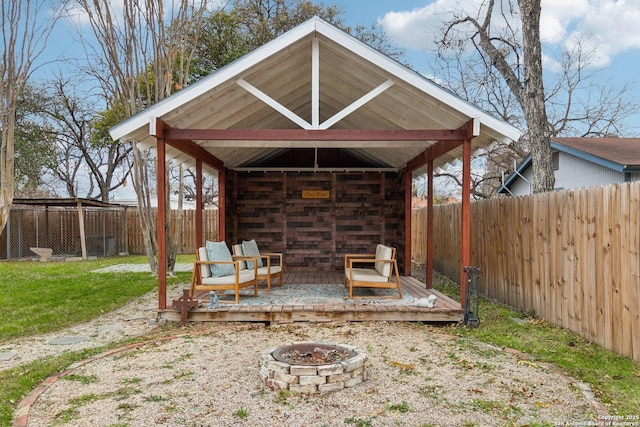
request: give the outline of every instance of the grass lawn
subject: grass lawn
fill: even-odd
[[[126,257],[74,263],[0,262],[0,344],[10,339],[47,333],[89,320],[123,305],[133,298],[144,294],[157,286],[157,280],[148,273],[92,273],[95,269],[119,263],[146,263],[145,257]],[[480,328],[449,326],[448,330],[453,336],[470,337],[499,346],[513,348],[531,355],[533,361],[542,361],[554,364],[576,379],[590,383],[601,401],[607,405],[611,415],[640,415],[640,364],[590,344],[574,334],[548,325],[535,319],[527,323],[513,322],[513,318],[525,316],[496,303],[481,300],[479,310]],[[0,373],[0,426],[11,426],[13,410],[21,399],[41,381],[77,361],[102,352],[106,348],[96,348],[35,362]],[[458,286],[439,276],[434,281],[435,288],[456,299],[460,298]],[[191,273],[178,273],[176,278],[170,278],[168,283],[188,283]],[[193,256],[179,257],[178,262],[192,262]],[[114,343],[111,347],[119,347],[123,343]]]
[[[157,279],[149,273],[94,273],[93,270],[110,265],[124,263],[145,263],[147,258],[140,256],[134,257],[121,257],[82,262],[0,262],[0,326],[0,343],[17,337],[42,334],[57,330],[95,318],[104,312],[108,312],[125,304],[133,298],[144,294],[157,287]],[[179,273],[176,280],[190,281],[190,273]],[[192,261],[193,257],[185,256],[184,261],[180,258],[178,262]]]
[[[608,407],[610,415],[640,416],[640,363],[636,362],[590,343],[572,332],[552,326],[541,320],[531,317],[529,322],[517,322],[512,319],[527,319],[526,315],[512,310],[500,304],[480,299],[479,309],[480,327],[476,328],[455,326],[450,328],[451,333],[458,336],[473,337],[484,342],[521,351],[531,356],[532,360],[550,363],[562,368],[568,375],[591,385],[599,400]],[[434,281],[434,288],[459,301],[460,291],[458,285],[439,275]]]
[[[143,264],[147,262],[144,256],[130,256],[109,258],[82,262],[0,262],[0,344],[16,338],[44,334],[90,320],[104,313],[122,306],[132,299],[142,295],[157,287],[157,279],[149,273],[93,273],[98,268],[124,263]],[[41,381],[75,362],[102,352],[106,348],[97,348],[34,362],[0,373],[0,426],[11,426],[13,409],[21,399]],[[177,277],[168,279],[168,283],[189,283],[191,273],[177,273]],[[178,262],[193,262],[192,254],[178,257]],[[124,343],[117,343],[112,346],[117,347]]]

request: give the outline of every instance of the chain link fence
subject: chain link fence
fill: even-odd
[[[80,209],[73,207],[14,205],[10,213],[7,225],[0,237],[0,259],[34,258],[38,256],[29,249],[33,247],[44,248],[51,248],[53,252],[53,257],[60,258],[79,257],[83,256],[81,231],[83,227],[86,247],[86,255],[101,257],[113,256],[127,251],[126,226],[126,217],[124,208],[84,207]],[[78,215],[82,211],[82,218]]]

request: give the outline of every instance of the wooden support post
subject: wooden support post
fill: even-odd
[[[122,236],[124,247],[123,249],[125,253],[129,254],[128,245],[128,230],[127,211],[127,207],[125,206],[123,210],[122,225]]]
[[[404,258],[405,259],[403,276],[411,276],[412,256],[411,257],[412,245],[411,239],[412,233],[412,226],[411,222],[412,214],[412,173],[407,169],[405,172],[405,216],[404,239],[405,243]]]
[[[78,217],[79,224],[80,240],[81,245],[82,259],[86,261],[88,257],[86,243],[86,236],[84,220],[83,209],[81,201],[77,201]]]
[[[427,223],[426,250],[427,254],[426,263],[426,288],[430,290],[433,286],[433,265],[434,243],[434,237],[433,204],[434,193],[433,188],[433,181],[434,165],[432,159],[427,162],[428,174],[427,203]]]
[[[195,235],[196,250],[203,246],[203,212],[204,207],[203,202],[203,184],[202,159],[196,159],[196,176],[195,180],[196,192],[196,203],[195,222],[195,229],[196,237]]]
[[[466,303],[468,284],[464,270],[464,267],[470,266],[471,258],[471,254],[470,237],[471,239],[470,224],[471,170],[471,141],[468,137],[463,144],[463,166],[462,189],[461,214],[461,235],[460,239],[461,245],[460,268],[460,285],[461,295],[460,299],[462,307],[465,307]]]
[[[167,260],[167,229],[168,223],[167,219],[166,200],[167,196],[166,159],[166,146],[165,141],[162,136],[163,132],[163,123],[158,120],[156,129],[158,133],[156,137],[157,139],[156,179],[157,207],[157,224],[158,264],[158,309],[166,309],[167,305]]]
[[[225,169],[223,168],[218,171],[218,241],[226,241],[226,176]]]

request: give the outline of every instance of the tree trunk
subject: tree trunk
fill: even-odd
[[[138,201],[138,210],[146,253],[151,270],[154,275],[157,275],[158,267],[156,256],[157,250],[157,243],[154,224],[152,216],[150,198],[150,189],[148,179],[147,164],[145,159],[134,142],[132,152],[134,161],[132,167],[133,172],[132,175]]]
[[[542,74],[542,58],[540,36],[540,24],[541,0],[518,0],[522,16],[524,76],[523,93],[521,99],[523,109],[528,127],[533,165],[533,188],[534,194],[554,190],[555,179],[553,169],[550,142],[551,135],[548,123],[545,104],[545,95]]]

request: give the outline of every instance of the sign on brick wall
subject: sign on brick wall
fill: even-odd
[[[302,198],[305,199],[329,199],[330,197],[330,191],[328,190],[303,190],[302,193]]]

